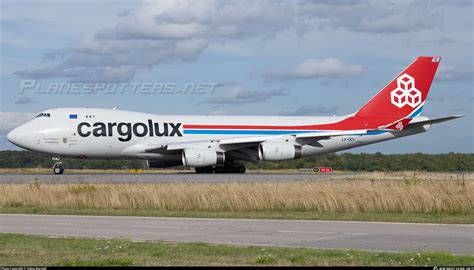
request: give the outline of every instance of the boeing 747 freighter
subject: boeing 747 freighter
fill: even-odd
[[[244,163],[248,162],[289,160],[339,151],[425,132],[431,125],[460,117],[456,115],[433,119],[420,115],[440,61],[440,57],[419,57],[412,63],[355,113],[343,116],[326,117],[252,116],[206,116],[160,115],[108,109],[80,108],[67,108],[49,109],[38,114],[36,118],[12,130],[7,136],[9,141],[22,148],[33,151],[50,154],[57,160],[53,167],[54,174],[62,174],[65,169],[59,157],[72,157],[84,159],[142,159],[147,161],[149,167],[156,168],[179,166],[194,167],[197,173],[245,173]]]

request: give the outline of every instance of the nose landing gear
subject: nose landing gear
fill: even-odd
[[[53,166],[53,170],[54,174],[58,175],[59,174],[63,174],[64,170],[64,164],[57,158],[54,157],[51,159],[56,160],[56,161]]]

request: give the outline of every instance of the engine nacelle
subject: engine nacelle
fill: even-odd
[[[277,161],[297,159],[302,157],[302,146],[296,145],[290,143],[268,142],[262,142],[258,148],[258,152],[260,160],[271,161]]]
[[[184,149],[182,153],[182,161],[184,166],[195,167],[202,167],[218,165],[223,164],[225,160],[225,154],[222,152],[217,152],[213,150],[203,149]]]

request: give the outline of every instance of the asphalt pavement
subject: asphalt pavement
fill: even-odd
[[[228,174],[206,174],[184,173],[152,173],[148,174],[142,173],[131,173],[129,174],[65,174],[61,175],[47,174],[0,174],[0,183],[5,183],[12,182],[16,183],[27,182],[33,182],[35,181],[49,183],[105,183],[109,182],[118,183],[139,183],[162,182],[262,182],[277,181],[310,181],[334,179],[341,179],[350,178],[357,173],[264,173]]]
[[[197,242],[252,246],[275,246],[321,248],[356,249],[378,251],[444,251],[455,254],[474,254],[474,225],[428,224],[344,221],[277,220],[241,219],[174,218],[152,217],[132,217],[86,216],[8,214],[0,214],[0,231],[3,232],[40,235],[109,238],[121,237],[133,240],[147,240],[181,242]]]

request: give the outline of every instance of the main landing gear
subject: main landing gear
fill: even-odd
[[[224,173],[245,173],[246,169],[244,165],[238,164],[235,164],[231,165],[227,165],[221,166],[221,165],[213,167],[212,166],[206,167],[196,167],[194,171],[199,174],[207,173],[205,174],[215,173],[219,174]]]
[[[64,170],[64,165],[58,158],[54,158],[54,157],[51,159],[56,160],[56,161],[53,166],[53,170],[54,174],[58,175],[59,174],[63,174]]]

